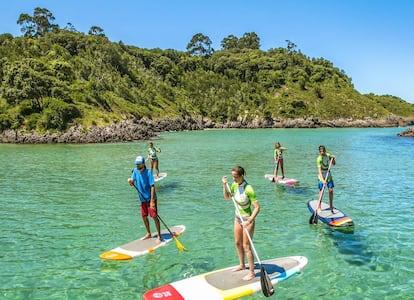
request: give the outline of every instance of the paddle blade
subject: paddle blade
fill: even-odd
[[[315,211],[311,216],[309,220],[309,224],[316,224],[318,223],[318,219],[317,214]]]
[[[178,239],[174,236],[174,238],[177,248],[181,251],[186,251],[187,249],[180,243]]]
[[[268,297],[272,296],[274,293],[274,288],[268,275],[263,265],[261,265],[261,274],[260,278],[262,291],[265,296]]]

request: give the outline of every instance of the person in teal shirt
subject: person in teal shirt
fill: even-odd
[[[319,148],[319,155],[317,158],[318,177],[319,199],[323,202],[321,198],[323,189],[325,184],[328,189],[329,193],[329,201],[331,212],[334,213],[333,208],[333,193],[334,183],[332,175],[330,169],[328,173],[328,171],[331,159],[332,159],[332,165],[336,165],[335,156],[331,154],[326,152],[326,147],[322,145]],[[326,182],[325,180],[326,177]]]
[[[255,278],[254,265],[254,259],[249,240],[246,232],[243,227],[243,222],[252,240],[255,227],[255,220],[260,210],[259,202],[257,201],[255,193],[252,186],[245,181],[245,171],[243,167],[237,166],[232,169],[232,175],[234,182],[230,185],[230,193],[227,188],[227,176],[222,176],[223,189],[223,193],[225,200],[231,199],[233,194],[233,198],[236,204],[237,210],[235,211],[234,228],[234,234],[235,244],[239,259],[239,266],[238,266],[232,270],[235,271],[246,270],[245,261],[246,256],[249,266],[249,273],[243,277],[243,280],[251,280]],[[244,221],[240,220],[240,216]]]

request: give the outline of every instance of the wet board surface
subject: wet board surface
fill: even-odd
[[[280,176],[276,179],[276,183],[282,184],[286,184],[290,185],[299,183],[300,181],[296,179],[292,178],[287,178],[286,176],[283,180]],[[270,181],[275,182],[274,179],[274,174],[265,174],[265,179],[269,180]]]
[[[145,300],[165,299],[172,300],[204,300],[227,299],[237,299],[261,291],[260,274],[260,265],[256,262],[255,267],[256,277],[250,281],[246,281],[241,278],[248,274],[248,269],[235,272],[232,271],[236,266],[226,268],[210,272],[173,282],[160,287],[155,288],[144,293],[143,298]],[[265,268],[274,286],[300,272],[308,264],[308,259],[303,256],[290,256],[262,261],[262,264]]]
[[[167,173],[163,172],[160,172],[158,178],[156,175],[152,175],[154,176],[154,181],[157,182],[167,177]]]
[[[100,255],[101,259],[112,260],[125,260],[132,259],[136,257],[151,253],[160,247],[165,246],[169,243],[174,240],[173,236],[169,232],[167,229],[161,230],[162,241],[160,244],[157,239],[158,234],[154,234],[151,238],[143,240],[139,239],[133,241],[113,249]],[[181,235],[185,230],[185,225],[178,225],[169,228],[172,233],[177,237]]]
[[[318,219],[324,223],[330,226],[335,227],[348,227],[354,225],[353,220],[342,211],[335,207],[333,208],[334,213],[332,213],[328,204],[323,202],[321,204],[321,210],[318,214]],[[308,201],[308,208],[312,215],[313,215],[317,207],[318,203],[317,198],[312,200]]]

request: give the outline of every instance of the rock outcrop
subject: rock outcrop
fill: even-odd
[[[140,119],[138,120],[129,120],[114,123],[105,127],[94,126],[89,128],[85,128],[81,126],[74,126],[65,132],[52,132],[41,133],[33,131],[29,132],[21,130],[5,130],[0,136],[0,143],[31,144],[74,143],[103,143],[126,142],[141,140],[147,140],[153,138],[159,133],[163,132],[229,128],[316,128],[327,127],[334,128],[357,127],[361,128],[370,127],[394,127],[412,125],[413,121],[409,122],[398,118],[390,118],[383,120],[376,120],[371,118],[367,118],[362,120],[344,119],[328,120],[320,120],[316,118],[282,119],[252,120],[245,120],[241,118],[234,121],[229,121],[225,123],[217,123],[210,120],[206,120],[200,117],[197,119],[187,117],[180,119],[168,119],[157,121]],[[413,136],[412,129],[410,132],[398,134],[402,136]]]

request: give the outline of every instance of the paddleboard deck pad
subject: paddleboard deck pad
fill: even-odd
[[[284,177],[283,179],[279,176],[277,177],[275,182],[275,178],[274,174],[265,174],[265,179],[269,180],[270,181],[282,184],[285,184],[290,185],[299,183],[300,181],[296,179]]]
[[[167,178],[167,173],[163,172],[160,172],[158,176],[154,175],[153,174],[154,178],[155,183],[156,182],[161,180],[165,178],[166,176]]]
[[[246,281],[241,278],[248,274],[248,269],[234,272],[233,270],[236,266],[222,269],[183,279],[145,292],[143,296],[143,300],[167,299],[170,300],[204,300],[227,299],[234,299],[249,295],[261,291],[260,274],[260,265],[256,262],[255,267],[256,277],[250,281]],[[278,258],[262,261],[262,265],[265,269],[270,278],[273,286],[287,279],[300,272],[308,264],[308,259],[303,256],[292,256],[288,257]]]
[[[100,255],[101,259],[112,260],[127,260],[150,253],[154,251],[158,248],[166,245],[175,239],[173,237],[166,228],[161,231],[162,240],[159,244],[158,239],[158,234],[154,234],[152,237],[144,240],[140,239],[135,240],[126,244],[113,249]],[[181,235],[185,230],[185,225],[178,225],[169,228],[170,230],[176,237]]]
[[[354,225],[353,220],[348,216],[340,210],[334,207],[334,213],[332,213],[328,204],[323,202],[321,204],[321,211],[317,215],[319,220],[328,225],[334,227],[349,227]],[[318,200],[314,199],[309,201],[308,202],[308,208],[312,215],[314,214],[318,204]]]

